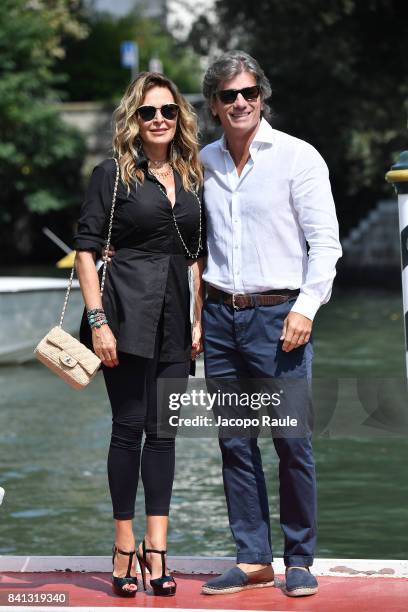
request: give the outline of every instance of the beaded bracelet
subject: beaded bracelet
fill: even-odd
[[[108,323],[104,310],[100,308],[90,309],[92,310],[87,311],[87,316],[88,322],[91,328],[95,327],[99,328],[103,325]]]
[[[98,313],[100,314],[92,315],[88,315],[88,322],[90,323],[99,320],[103,319],[106,317],[105,313]]]
[[[100,328],[102,325],[107,324],[108,324],[106,317],[104,319],[92,322],[91,324],[90,322],[90,327],[93,328]]]
[[[103,308],[94,308],[96,309],[91,309],[87,311],[87,315],[90,316],[101,313],[105,314]]]

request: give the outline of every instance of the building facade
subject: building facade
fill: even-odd
[[[93,9],[98,12],[106,12],[118,16],[123,16],[135,10],[142,10],[145,15],[151,17],[159,17],[164,23],[166,22],[167,6],[167,0],[87,0],[87,4]]]

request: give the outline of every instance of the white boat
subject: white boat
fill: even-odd
[[[13,277],[0,277],[0,364],[11,363],[23,363],[33,358],[33,350],[44,335],[54,326],[59,324],[61,314],[68,282],[67,279],[32,277]],[[74,280],[63,326],[67,332],[76,334],[79,330],[83,302],[78,281]]]

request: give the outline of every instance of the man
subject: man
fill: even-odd
[[[326,165],[319,153],[309,144],[272,128],[267,121],[269,110],[266,101],[271,94],[270,85],[258,63],[245,52],[232,51],[217,59],[206,72],[203,90],[213,117],[224,129],[223,138],[203,148],[201,157],[205,168],[205,194],[208,240],[208,258],[203,277],[207,283],[208,293],[203,312],[206,379],[229,379],[286,377],[310,379],[312,355],[311,335],[313,320],[319,307],[329,299],[337,260],[341,254],[335,210]],[[268,500],[261,458],[256,437],[228,437],[219,439],[223,463],[223,478],[231,530],[237,547],[237,565],[222,575],[207,581],[202,592],[209,594],[231,593],[248,588],[272,586],[274,580],[270,534]],[[279,458],[280,498],[280,518],[285,542],[286,594],[292,596],[310,595],[318,591],[317,581],[309,569],[313,562],[316,537],[316,483],[311,435],[300,437],[274,437],[273,442]]]

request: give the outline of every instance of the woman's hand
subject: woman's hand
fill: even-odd
[[[112,332],[107,324],[103,324],[100,328],[92,327],[92,337],[94,352],[106,367],[114,367],[119,364],[116,347],[116,340]]]
[[[202,333],[202,328],[201,321],[195,321],[192,327],[192,348],[191,359],[194,360],[198,358],[201,352],[203,352]]]

